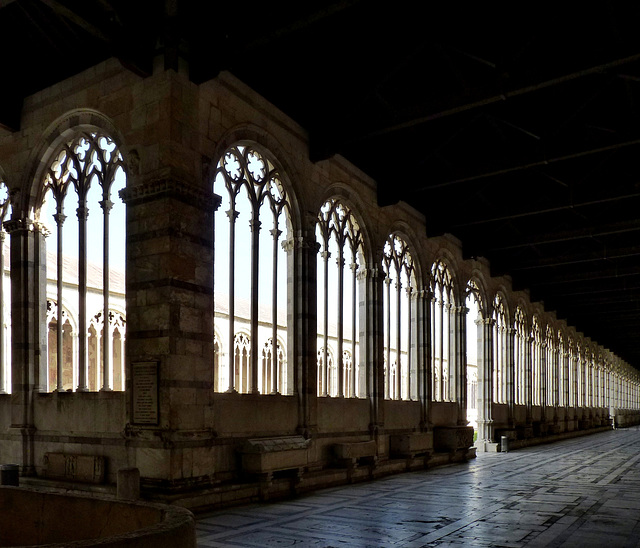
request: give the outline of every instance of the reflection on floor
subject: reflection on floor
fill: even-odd
[[[640,547],[640,428],[601,433],[567,441],[504,453],[483,453],[470,462],[388,477],[374,482],[333,488],[284,502],[244,506],[197,516],[198,542],[200,547],[244,546],[249,547],[285,546],[348,547],[447,547],[491,546],[504,547],[534,546],[545,547]]]

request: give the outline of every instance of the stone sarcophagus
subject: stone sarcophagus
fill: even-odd
[[[433,452],[433,442],[434,436],[433,432],[416,432],[407,434],[391,435],[389,439],[389,444],[390,454],[395,457],[414,457],[418,455],[428,455]]]
[[[333,453],[338,463],[343,466],[352,467],[364,463],[375,464],[377,457],[377,445],[375,440],[368,440],[370,441],[337,443],[333,445]]]
[[[299,435],[268,438],[259,438],[246,440],[239,449],[241,457],[243,473],[252,474],[272,474],[276,472],[295,469],[301,470],[308,464],[308,448],[311,441]]]
[[[474,445],[473,436],[474,431],[472,426],[460,426],[458,427],[435,427],[433,432],[434,440],[434,450],[438,452],[454,452],[460,450],[466,450]]]
[[[47,478],[100,484],[105,482],[105,460],[104,456],[71,454],[63,453],[47,452],[44,457],[44,474]]]

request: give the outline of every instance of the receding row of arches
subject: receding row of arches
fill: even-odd
[[[315,219],[315,242],[305,241],[297,224],[302,216],[287,177],[274,155],[252,142],[231,144],[223,153],[214,174],[213,191],[222,197],[222,208],[215,216],[214,301],[227,303],[224,312],[216,312],[214,321],[219,331],[214,359],[214,388],[218,391],[291,394],[295,389],[293,361],[290,357],[297,335],[293,308],[296,302],[296,257],[302,244],[316,246],[315,274],[308,298],[316,300],[316,333],[308,335],[315,343],[317,394],[321,397],[368,397],[372,389],[368,380],[372,367],[381,368],[384,398],[468,403],[466,383],[469,365],[478,368],[478,396],[496,403],[543,406],[638,405],[638,379],[620,359],[568,327],[557,328],[528,302],[512,307],[506,291],[490,298],[482,279],[460,273],[458,265],[444,253],[425,269],[425,252],[413,244],[409,230],[393,229],[377,247],[365,229],[364,214],[348,196],[332,195],[319,205]],[[113,276],[119,265],[124,271],[124,203],[113,199],[126,184],[124,159],[113,139],[104,133],[78,130],[60,141],[43,160],[44,169],[34,211],[55,261],[54,289],[48,303],[65,302],[72,287],[78,322],[74,326],[55,305],[46,320],[48,358],[40,375],[41,390],[85,390],[123,388],[124,319],[104,337],[92,318],[113,317]],[[100,283],[93,283],[103,299],[99,314],[88,309],[93,259],[97,250]],[[2,208],[4,227],[9,227],[10,199],[7,190]],[[77,271],[70,277],[65,257],[73,249]],[[67,221],[65,205],[77,206],[75,223]],[[4,387],[8,387],[6,362],[2,367]],[[118,296],[124,301],[124,283]]]
[[[310,283],[316,316],[316,380],[318,397],[369,397],[373,387],[367,382],[371,367],[383,369],[385,399],[454,402],[482,411],[481,400],[505,405],[582,407],[589,406],[637,407],[640,402],[639,378],[622,360],[570,327],[555,320],[537,306],[504,290],[486,290],[486,280],[460,267],[445,250],[425,270],[426,253],[411,242],[410,231],[392,230],[376,250],[362,223],[364,216],[349,196],[336,194],[323,200],[315,217],[315,241],[305,244],[315,247],[316,278]],[[218,390],[261,393],[277,391],[288,395],[294,389],[291,354],[296,326],[291,324],[296,300],[295,276],[296,254],[302,246],[295,197],[277,160],[268,151],[250,142],[229,146],[217,166],[213,190],[222,197],[222,206],[216,215],[215,299],[227,301],[226,340],[236,340],[236,324],[247,323],[247,379],[223,372],[237,370],[232,359],[218,360],[216,368]],[[272,368],[272,379],[286,378],[288,382],[267,384],[263,379],[258,331],[271,330],[282,356],[282,366]],[[468,403],[467,378],[471,376],[475,367],[477,401]],[[379,284],[377,294],[368,289],[375,278]],[[382,349],[371,362],[374,347]]]

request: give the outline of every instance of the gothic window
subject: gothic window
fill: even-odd
[[[286,393],[286,390],[283,385],[285,381],[283,371],[285,365],[283,349],[285,345],[281,342],[275,346],[278,348],[278,354],[274,356],[272,338],[270,338],[263,344],[261,365],[262,369],[259,379],[260,386],[259,387],[261,393],[269,394]],[[277,368],[277,374],[274,379],[273,372]],[[276,379],[280,383],[278,387],[274,384]]]
[[[385,397],[391,399],[411,399],[416,397],[417,382],[415,360],[411,352],[412,333],[415,333],[416,310],[414,306],[416,293],[416,286],[414,264],[407,244],[399,235],[391,234],[388,238],[383,249],[383,269],[386,276],[386,286],[384,294],[384,348],[387,364],[390,364],[390,373],[385,380]],[[392,295],[392,285],[394,290]]]
[[[557,389],[556,387],[557,394],[556,401],[559,406],[565,406],[566,402],[566,389],[568,380],[567,363],[567,353],[565,343],[565,339],[562,333],[559,331],[557,338],[557,357],[558,361],[557,374]]]
[[[250,339],[248,335],[244,333],[238,333],[234,338],[234,351],[233,355],[234,363],[234,384],[239,392],[245,393],[249,391],[251,359],[251,352]]]
[[[292,301],[287,280],[289,256],[282,245],[291,240],[289,212],[290,202],[274,159],[254,145],[236,144],[226,150],[217,166],[213,191],[222,197],[222,207],[215,217],[215,255],[214,264],[216,312],[214,321],[220,333],[227,332],[229,341],[234,341],[237,326],[246,324],[249,330],[246,369],[246,377],[238,374],[238,356],[229,355],[227,364],[220,362],[217,369],[217,386],[220,391],[263,393],[273,387],[284,390],[292,390],[292,370],[279,371],[278,360],[271,359],[268,368],[263,367],[261,344],[270,337],[278,348],[270,350],[272,355],[287,356],[283,341],[287,336],[287,303]],[[223,301],[228,303],[226,312],[221,310]],[[263,336],[262,331],[268,331],[268,336]]]
[[[317,365],[319,382],[318,387],[318,395],[335,395],[335,391],[337,391],[337,380],[335,363],[333,357],[333,350],[329,347],[325,352],[325,347],[319,346],[317,357]],[[321,372],[327,371],[326,378]]]
[[[11,208],[8,189],[4,182],[0,181],[0,394],[11,392],[10,341],[10,292],[9,251],[8,246],[9,240],[2,224],[9,219]]]
[[[542,401],[542,359],[543,343],[541,330],[537,316],[534,316],[532,320],[532,325],[530,338],[531,354],[532,382],[532,405],[541,405]]]
[[[74,388],[81,391],[88,389],[88,340],[90,336],[88,310],[93,300],[97,299],[103,315],[109,316],[111,302],[124,306],[125,206],[117,196],[126,183],[123,158],[115,142],[108,136],[98,133],[82,133],[61,145],[48,165],[43,181],[43,200],[40,210],[40,220],[49,228],[50,236],[46,239],[48,263],[56,266],[48,269],[48,279],[55,283],[53,302],[65,302],[77,309],[78,327],[73,359],[74,367]],[[48,344],[49,352],[56,351],[55,360],[50,354],[47,364],[56,363],[56,383],[50,389],[65,390],[65,346],[63,342],[65,335],[64,307],[55,307],[55,344]],[[96,388],[103,390],[122,389],[123,382],[114,387],[114,375],[123,375],[114,371],[112,337],[102,337],[102,355],[106,356],[101,378]],[[67,218],[68,207],[76,212],[75,218]],[[118,334],[122,340],[125,333],[119,329]]]
[[[477,417],[478,381],[479,372],[478,347],[479,341],[482,331],[482,301],[480,291],[478,285],[472,280],[467,283],[465,304],[467,309],[466,330],[467,343],[466,345],[467,377],[468,381],[467,402],[468,417],[471,423],[475,423]],[[437,378],[433,386],[437,386]],[[431,393],[435,394],[435,390]]]
[[[88,333],[88,355],[87,360],[88,368],[87,381],[89,390],[96,390],[104,376],[105,358],[105,348],[108,353],[106,362],[112,371],[112,386],[114,390],[121,391],[125,389],[124,356],[125,338],[126,334],[125,330],[126,322],[124,314],[112,309],[107,314],[108,321],[105,336],[104,315],[102,310],[98,312],[91,318]]]
[[[507,403],[507,338],[508,334],[507,329],[506,314],[503,300],[500,295],[496,295],[493,306],[493,401],[496,403]]]
[[[344,350],[343,353],[344,375],[345,381],[345,394],[355,394],[355,390],[352,384],[356,377],[354,373],[354,366],[351,354],[348,350]]]
[[[316,237],[321,246],[317,277],[318,325],[323,348],[328,352],[328,341],[330,336],[336,340],[337,372],[337,381],[333,384],[328,381],[329,372],[327,355],[323,359],[324,367],[319,371],[318,384],[328,390],[330,386],[335,387],[333,391],[319,391],[320,395],[356,397],[358,393],[358,317],[359,296],[358,273],[363,263],[362,254],[362,240],[359,226],[351,211],[342,203],[333,198],[323,204],[318,215],[316,227]],[[348,372],[344,357],[348,350],[353,365]]]
[[[522,405],[526,403],[526,374],[527,342],[526,319],[524,311],[521,307],[517,307],[515,313],[515,319],[514,323],[515,333],[515,338],[514,342],[515,346],[514,352],[515,358],[515,366],[514,370],[515,376],[514,380],[515,386],[515,403]]]
[[[65,308],[59,313],[56,301],[47,300],[47,337],[48,359],[47,390],[71,391],[77,379],[74,379],[74,357],[75,353],[73,345],[75,337],[69,314]],[[57,346],[59,342],[57,335],[58,331],[62,332],[60,353]],[[62,328],[58,330],[58,318],[62,318]],[[58,359],[62,360],[58,368]]]
[[[586,357],[585,364],[587,368],[586,378],[587,382],[587,405],[591,407],[595,406],[596,398],[595,373],[595,368],[594,349],[589,349]]]
[[[580,342],[576,342],[576,370],[577,380],[576,378],[577,386],[577,394],[576,405],[579,407],[585,407],[585,380],[584,357],[584,350],[583,346]]]
[[[594,404],[597,407],[601,406],[602,402],[602,394],[601,371],[602,371],[601,364],[601,357],[597,354],[595,354],[594,359],[594,393],[595,397]]]
[[[545,368],[543,382],[543,389],[545,393],[545,401],[546,405],[550,406],[554,405],[554,394],[557,381],[557,351],[554,334],[551,326],[547,326],[545,340]]]
[[[576,395],[577,397],[576,385],[577,381],[576,376],[576,362],[575,343],[574,338],[568,337],[567,341],[568,363],[567,379],[568,387],[568,398],[566,404],[570,407],[576,407]]]
[[[455,303],[453,293],[453,282],[447,266],[443,261],[437,261],[431,269],[433,287],[431,303],[432,355],[432,365],[433,379],[432,392],[434,401],[455,401],[455,369],[454,365],[455,347],[453,336]]]

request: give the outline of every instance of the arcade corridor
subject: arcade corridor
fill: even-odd
[[[255,546],[381,547],[394,546],[406,548],[431,546],[480,547],[631,547],[640,546],[640,430],[634,428],[607,432],[581,438],[504,453],[483,453],[468,463],[440,467],[427,471],[393,476],[374,482],[328,489],[284,502],[238,507],[198,516],[198,542],[200,547]]]

